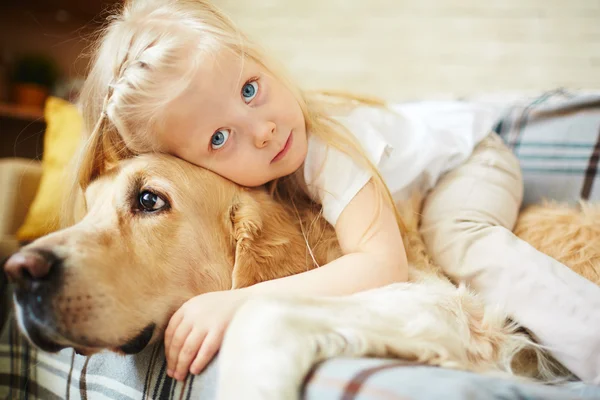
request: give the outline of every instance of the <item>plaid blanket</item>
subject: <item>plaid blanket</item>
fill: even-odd
[[[600,93],[576,94],[561,90],[557,90],[546,93],[526,104],[510,107],[494,129],[512,149],[520,160],[525,183],[524,204],[538,203],[544,199],[571,202],[600,199],[600,191],[598,167],[600,156]]]
[[[0,398],[42,400],[65,399],[117,399],[121,400],[144,399],[210,399],[215,397],[216,387],[216,362],[211,363],[204,373],[199,376],[191,377],[184,383],[179,383],[166,376],[166,364],[162,344],[157,344],[134,356],[122,356],[107,352],[88,357],[78,355],[71,349],[66,349],[54,354],[46,353],[33,348],[19,332],[14,320],[10,317],[0,336]]]
[[[158,344],[134,356],[119,356],[108,352],[87,358],[76,354],[70,348],[55,354],[39,352],[30,346],[20,335],[11,316],[0,315],[0,398],[38,400],[69,399],[211,399],[215,397],[215,388],[218,359],[211,363],[205,372],[180,384],[167,377],[163,346]],[[529,102],[506,108],[505,115],[494,128],[516,153],[522,164],[525,182],[525,203],[531,203],[546,197],[567,202],[582,199],[597,200],[600,196],[598,166],[600,146],[600,95],[577,95],[558,90],[546,94]],[[412,364],[396,360],[339,358],[328,361],[316,368],[307,379],[302,393],[305,399],[401,399],[424,400],[433,399],[458,400],[473,398],[484,400],[519,399],[575,400],[600,399],[600,388],[573,383],[563,387],[552,387],[520,383],[482,375]],[[6,304],[0,311],[6,315]],[[0,291],[0,297],[9,295]]]
[[[86,357],[77,355],[69,348],[53,355],[34,350],[19,334],[12,319],[2,332],[0,350],[0,398],[29,400],[80,399],[98,400],[103,399],[165,399],[215,399],[217,361],[212,362],[202,375],[188,378],[185,383],[177,383],[166,376],[162,345],[157,345],[135,356],[120,356],[108,353]],[[360,400],[375,399],[432,400],[463,400],[471,397],[480,400],[520,399],[559,400],[591,400],[600,398],[600,388],[573,383],[560,388],[519,382],[495,377],[414,364],[399,360],[363,358],[338,358],[326,362],[317,367],[306,380],[302,397],[308,400],[327,399]]]

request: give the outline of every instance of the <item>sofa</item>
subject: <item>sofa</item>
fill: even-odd
[[[5,188],[0,193],[0,259],[3,259],[19,248],[19,242],[16,237],[17,231],[24,221],[28,210],[36,194],[42,173],[42,167],[40,162],[23,158],[5,158],[0,160],[0,187]]]
[[[2,286],[0,309],[0,398],[17,399],[166,399],[192,398],[211,399],[215,397],[218,356],[201,375],[189,378],[182,384],[167,378],[164,351],[161,342],[134,356],[122,356],[111,353],[103,353],[88,357],[77,355],[71,348],[52,354],[36,350],[20,335],[10,308],[10,290]],[[600,199],[600,184],[597,172],[600,128],[600,94],[573,93],[558,90],[510,103],[494,101],[503,110],[494,128],[521,159],[526,185],[525,203],[536,203],[546,198],[567,202],[576,202],[582,199],[593,201]],[[318,365],[306,379],[302,394],[305,399],[442,399],[450,400],[469,399],[547,399],[551,400],[600,399],[600,388],[586,385],[576,381],[554,386],[545,386],[497,377],[413,364],[407,361],[363,358],[337,358]],[[43,162],[14,158],[0,159],[0,183],[3,189],[0,195],[0,258],[6,257],[16,250],[22,242],[28,240],[22,226],[32,219],[32,209],[40,199],[43,185],[52,185],[45,180],[46,167],[52,157],[52,149],[47,149],[49,137],[47,137]],[[57,128],[48,120],[48,130]],[[66,106],[59,102],[47,107]]]

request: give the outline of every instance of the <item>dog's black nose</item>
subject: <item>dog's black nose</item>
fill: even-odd
[[[19,252],[14,254],[4,263],[4,270],[8,280],[16,284],[27,289],[31,282],[46,280],[57,267],[60,263],[59,258],[54,253],[43,250],[27,250],[29,251]]]

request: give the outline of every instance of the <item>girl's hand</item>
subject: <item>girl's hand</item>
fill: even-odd
[[[167,361],[167,375],[179,381],[184,381],[188,373],[197,374],[201,372],[215,355],[221,345],[225,331],[235,312],[245,301],[247,297],[245,290],[226,290],[228,291],[211,292],[197,296],[187,301],[171,318],[165,333],[165,350]]]

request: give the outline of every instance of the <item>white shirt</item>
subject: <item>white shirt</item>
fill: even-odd
[[[396,202],[408,198],[415,190],[426,192],[434,186],[441,175],[463,163],[472,153],[476,145],[490,133],[493,124],[499,116],[498,108],[471,103],[447,101],[408,103],[390,106],[395,113],[381,108],[371,107],[358,107],[345,117],[335,117],[354,135],[373,164],[377,167]],[[315,136],[308,136],[308,151],[304,166],[304,175],[311,197],[322,205],[324,218],[334,226],[340,214],[353,198],[370,180],[371,173],[343,152],[327,145]]]

